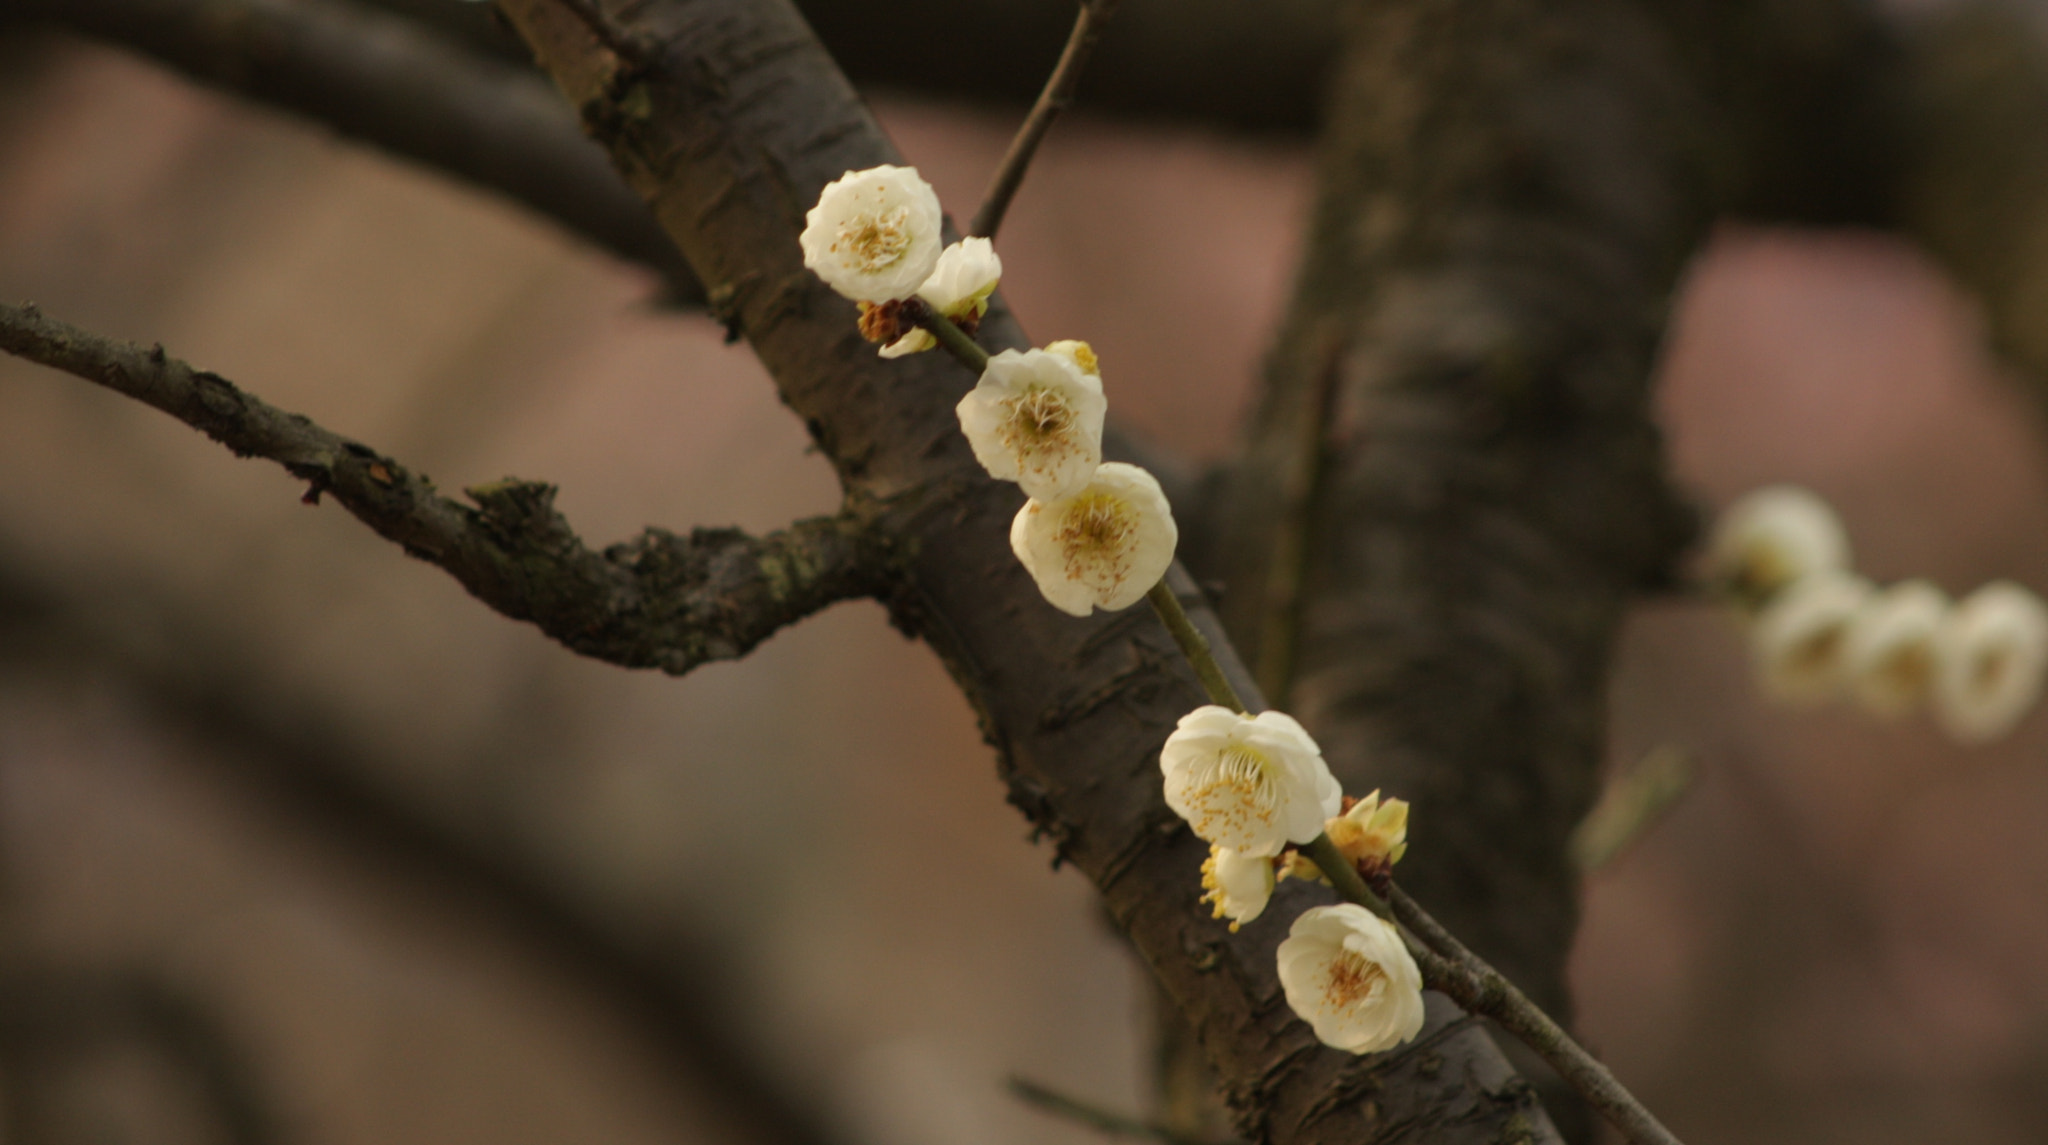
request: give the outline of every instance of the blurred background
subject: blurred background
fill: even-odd
[[[1018,1104],[1003,1084],[1017,1074],[1107,1109],[1142,1115],[1151,1099],[1146,984],[1075,873],[1055,870],[1007,805],[969,711],[932,656],[866,604],[837,606],[733,663],[672,680],[583,661],[490,611],[266,464],[241,461],[157,412],[54,372],[0,358],[0,1087],[10,1136],[34,1141],[197,1145],[259,1130],[305,1144],[828,1141],[845,1145],[1076,1145],[1098,1134]],[[749,354],[706,319],[660,310],[651,277],[594,253],[526,214],[94,46],[37,38],[0,58],[0,294],[104,333],[152,343],[435,476],[446,491],[512,474],[560,483],[559,507],[594,545],[657,525],[772,527],[836,506],[836,483]],[[1696,752],[1701,780],[1664,823],[1589,880],[1575,970],[1583,1034],[1688,1142],[2039,1142],[2048,1117],[2048,716],[1989,749],[1953,748],[1926,723],[1765,707],[1734,623],[1705,604],[1646,601],[1630,625],[1614,682],[1612,756],[1619,766],[1667,743]],[[2001,576],[2048,591],[2048,462],[2039,410],[1987,355],[1975,310],[1916,252],[1881,236],[1726,228],[1688,276],[1663,366],[1662,409],[1681,482],[1709,507],[1766,482],[1803,482],[1838,505],[1868,575],[1926,575],[1956,593]],[[1225,457],[1285,295],[1310,186],[1307,144],[1073,119],[1056,130],[1007,225],[1005,293],[1036,336],[1089,338],[1130,427],[1200,462]],[[957,214],[975,201],[1014,117],[885,99],[880,117]]]

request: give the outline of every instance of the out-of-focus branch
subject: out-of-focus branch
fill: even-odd
[[[1273,0],[1251,7],[1229,0],[1122,0],[1116,23],[1079,94],[1081,106],[1094,112],[1247,131],[1305,133],[1316,123],[1322,92],[1334,62],[1339,0]],[[965,6],[948,0],[898,0],[884,20],[860,0],[800,0],[801,13],[855,83],[932,98],[987,104],[1026,105],[1037,96],[1071,28],[1074,0],[990,0]],[[447,0],[366,0],[377,6],[418,18],[485,51],[524,62],[524,50],[476,6]]]
[[[67,672],[91,673],[136,697],[174,729],[216,750],[180,757],[216,765],[236,789],[265,798],[295,823],[406,879],[439,885],[592,988],[668,1057],[721,1125],[746,1145],[834,1145],[838,1137],[810,1111],[820,1103],[769,1068],[725,995],[709,937],[662,925],[657,934],[635,925],[641,913],[606,914],[536,847],[493,815],[488,797],[446,802],[424,796],[389,776],[426,773],[433,768],[391,761],[392,745],[373,742],[328,699],[290,686],[246,657],[235,638],[152,595],[148,586],[111,581],[56,583],[33,576],[24,560],[0,547],[0,656],[44,679]],[[494,726],[456,769],[485,781],[516,769],[539,737],[529,722]]]
[[[310,484],[307,502],[329,493],[359,519],[412,555],[443,568],[486,604],[513,619],[527,620],[578,653],[630,667],[653,667],[678,675],[708,661],[739,658],[774,632],[837,601],[875,594],[886,587],[886,566],[863,522],[849,515],[807,520],[760,539],[732,529],[698,529],[686,538],[656,529],[599,553],[587,549],[552,506],[553,486],[510,479],[468,490],[477,508],[439,496],[431,483],[385,456],[249,395],[218,375],[196,370],[162,351],[111,340],[53,320],[31,307],[0,304],[0,350],[71,373],[149,404],[202,431],[240,456],[266,457]]]
[[[483,56],[411,20],[340,0],[5,0],[5,13],[41,19],[159,60],[199,82],[312,118],[342,134],[519,201],[613,253],[662,272],[677,302],[703,304],[702,289],[643,204],[622,182],[601,149],[591,143],[545,80],[529,68]],[[476,9],[447,0],[448,9]]]
[[[194,997],[149,973],[119,970],[91,970],[38,964],[17,956],[0,961],[0,1063],[8,1082],[4,1096],[9,1139],[29,1142],[70,1140],[78,1127],[50,1123],[38,1093],[77,1059],[116,1045],[143,1044],[160,1053],[198,1095],[229,1145],[277,1145],[283,1138],[275,1111],[270,1108],[249,1065],[251,1055],[232,1041]]]
[[[1669,572],[1692,524],[1668,480],[1648,398],[1662,307],[1731,181],[1714,162],[1720,124],[1656,6],[1621,0],[1461,0],[1439,5],[1359,3],[1323,146],[1319,203],[1249,448],[1227,501],[1228,623],[1263,661],[1269,585],[1299,586],[1292,656],[1293,711],[1316,735],[1347,790],[1383,789],[1414,803],[1417,843],[1401,869],[1419,898],[1547,1012],[1569,1022],[1564,967],[1577,922],[1578,880],[1566,841],[1593,798],[1611,645],[1632,595]],[[1300,568],[1279,562],[1304,460],[1304,442],[1325,450],[1307,533],[1317,539]],[[1563,1089],[1545,1090],[1561,1120],[1580,1108]]]
[[[1982,300],[1991,338],[1998,349],[2025,368],[2036,394],[2048,400],[2048,24],[2038,7],[1995,0],[1966,0],[1937,8],[1912,25],[1908,42],[1908,102],[1901,124],[1907,158],[1900,191],[1900,224]]]

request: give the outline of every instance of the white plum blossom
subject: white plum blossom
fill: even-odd
[[[1275,885],[1275,867],[1271,857],[1250,857],[1227,848],[1212,845],[1211,853],[1202,866],[1203,901],[1214,903],[1214,917],[1230,920],[1230,929],[1235,932],[1241,923],[1253,921],[1264,911]]]
[[[1001,261],[988,238],[970,236],[943,249],[930,275],[914,294],[939,314],[971,331],[986,313],[990,296],[997,289],[1002,271]],[[921,327],[911,327],[895,340],[881,347],[878,354],[887,359],[931,349],[937,345],[936,337]]]
[[[1099,465],[1091,481],[1070,496],[1049,500],[1029,499],[1012,523],[1011,548],[1051,604],[1072,615],[1086,617],[1095,608],[1118,610],[1140,601],[1171,565],[1178,533],[1167,501],[1155,478],[1139,467],[1115,462]]]
[[[1328,768],[1316,743],[1293,718],[1273,710],[1250,717],[1218,705],[1203,705],[1181,718],[1162,748],[1160,759],[1166,804],[1186,821],[1199,838],[1249,857],[1271,857],[1289,843],[1309,843],[1324,831],[1325,822],[1341,809],[1342,789]]]
[[[2048,662],[2048,610],[2034,593],[2009,582],[1993,582],[1955,604],[1935,639],[1933,685],[1935,714],[1952,737],[1967,744],[1993,740],[2010,730],[2039,699]]]
[[[857,172],[850,171],[824,188],[816,205],[806,213],[806,227],[800,237],[805,265],[841,295],[859,302],[881,303],[909,298],[930,277],[941,253],[941,209],[935,192],[913,168],[884,165]]]
[[[1065,357],[1083,373],[1100,377],[1099,359],[1088,342],[1070,339],[1057,341],[1049,344],[1044,348],[1047,352]]]
[[[1395,927],[1360,906],[1348,903],[1307,909],[1296,921],[1277,951],[1279,977],[1290,1007],[1312,1027],[1319,1041],[1355,1054],[1384,1051],[1414,1038],[1422,1030],[1424,1012],[1420,971]]]
[[[1815,572],[1789,584],[1773,597],[1757,619],[1751,635],[1752,654],[1765,691],[1777,699],[1794,704],[1814,703],[1834,697],[1844,684],[1848,632],[1873,590],[1871,584],[1861,577],[1837,571]]]
[[[1041,349],[1025,351],[1005,350],[992,356],[977,385],[955,407],[960,424],[978,460],[994,478],[1017,482],[1028,497],[1046,502],[1076,493],[1094,479],[1101,462],[1101,442],[1107,403],[1100,377],[1079,370],[1071,357]]]
[[[1738,600],[1753,606],[1798,580],[1817,573],[1846,571],[1849,564],[1849,547],[1843,527],[1833,509],[1818,496],[1798,486],[1780,485],[1756,490],[1739,499],[1718,517],[1709,546],[1708,579],[1734,594]]]
[[[1950,609],[1949,598],[1929,581],[1916,579],[1899,582],[1872,595],[1861,607],[1847,633],[1843,653],[1845,674],[1851,694],[1864,710],[1887,719],[1907,715],[1927,699],[1932,683],[1935,639]]]

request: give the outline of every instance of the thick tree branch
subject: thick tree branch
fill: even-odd
[[[41,19],[157,59],[199,82],[310,117],[343,134],[519,201],[613,253],[663,273],[677,302],[703,304],[703,292],[641,201],[622,183],[601,149],[591,143],[544,79],[523,66],[483,56],[413,21],[339,0],[0,0],[0,12]],[[447,0],[448,9],[476,9]]]
[[[150,349],[101,337],[46,317],[33,307],[0,304],[0,350],[71,373],[149,404],[202,431],[240,456],[266,457],[309,483],[308,503],[327,493],[382,536],[452,575],[477,598],[510,618],[530,621],[575,652],[619,664],[682,674],[707,661],[739,658],[779,629],[840,600],[877,594],[886,587],[886,566],[865,524],[851,516],[809,519],[761,539],[733,529],[696,529],[687,539],[655,528],[599,554],[586,548],[552,506],[554,487],[515,479],[469,489],[475,508],[441,497],[429,481],[374,451],[261,401],[220,377]]]
[[[1455,1013],[1441,1002],[1426,1045],[1366,1060],[1322,1048],[1287,1008],[1277,985],[1273,952],[1285,923],[1260,921],[1232,935],[1197,900],[1198,871],[1206,850],[1163,805],[1155,755],[1174,721],[1205,698],[1166,630],[1142,609],[1079,620],[1052,611],[1009,549],[1008,528],[1022,495],[981,472],[959,431],[953,407],[972,376],[940,355],[880,361],[856,331],[855,310],[803,268],[796,236],[821,187],[844,171],[900,160],[795,10],[783,0],[672,0],[619,5],[602,40],[565,0],[501,0],[500,7],[643,194],[713,294],[730,293],[733,318],[774,377],[784,400],[807,424],[855,503],[874,506],[874,520],[902,554],[903,588],[890,601],[897,621],[932,644],[978,711],[1015,802],[1101,891],[1106,905],[1191,1020],[1250,1136],[1283,1145],[1428,1139],[1443,1143],[1557,1140],[1540,1108],[1480,1030],[1449,1025]],[[1191,584],[1177,571],[1172,586],[1248,704],[1260,700]],[[990,347],[1027,344],[999,298],[979,334]],[[1268,912],[1279,921],[1311,890],[1301,886]]]
[[[1667,479],[1648,394],[1662,305],[1709,222],[1721,180],[1701,143],[1714,137],[1711,107],[1676,61],[1675,35],[1631,0],[1447,0],[1441,3],[1358,4],[1323,153],[1320,203],[1249,451],[1234,483],[1227,523],[1230,631],[1249,642],[1263,631],[1270,578],[1301,585],[1293,656],[1294,706],[1350,790],[1380,787],[1414,802],[1416,844],[1401,874],[1444,921],[1550,1014],[1569,1020],[1564,968],[1577,920],[1578,885],[1566,840],[1590,803],[1603,746],[1604,693],[1613,638],[1632,593],[1669,571],[1691,525]],[[1299,570],[1276,561],[1298,478],[1305,440],[1327,452],[1307,531],[1318,541]],[[1575,1107],[1561,1088],[1552,1109],[1561,1116]]]

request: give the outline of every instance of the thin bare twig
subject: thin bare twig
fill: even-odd
[[[1435,951],[1418,956],[1427,985],[1444,993],[1469,1012],[1489,1017],[1523,1041],[1566,1080],[1633,1145],[1680,1145],[1679,1141],[1612,1073],[1501,974],[1463,945],[1395,883],[1387,883],[1388,901],[1398,919]]]
[[[707,661],[739,658],[777,630],[832,603],[885,591],[887,577],[866,523],[850,515],[809,519],[760,539],[733,529],[696,529],[687,538],[651,528],[633,541],[595,552],[586,547],[552,506],[553,486],[511,479],[468,489],[476,508],[442,497],[428,480],[367,447],[251,396],[216,374],[196,370],[162,350],[108,339],[44,316],[35,307],[0,304],[0,350],[65,371],[149,404],[202,431],[240,456],[272,459],[309,485],[304,501],[315,503],[326,492],[380,535],[453,575],[471,594],[506,616],[532,622],[572,651],[627,667],[655,667],[678,676]]]
[[[991,182],[969,228],[968,235],[994,238],[1039,146],[1057,116],[1071,104],[1079,79],[1118,0],[1082,0],[1073,29],[1053,72],[1017,134]]]
[[[1626,851],[1691,789],[1698,771],[1692,754],[1680,746],[1665,744],[1653,749],[1607,785],[1599,800],[1571,834],[1568,849],[1581,872],[1595,871]]]

